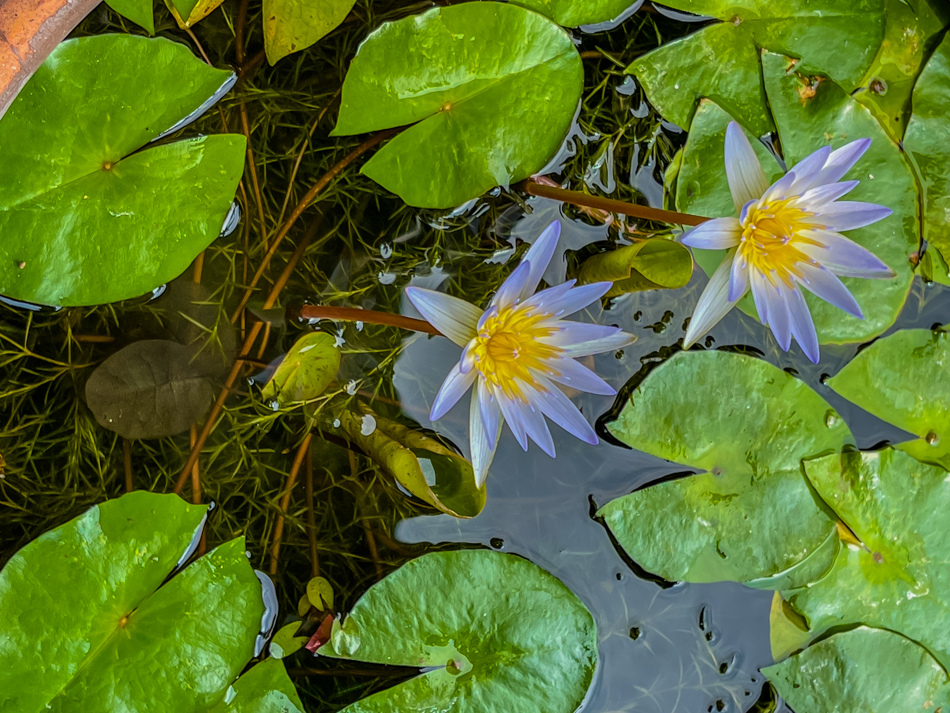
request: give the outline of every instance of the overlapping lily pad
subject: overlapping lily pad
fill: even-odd
[[[330,641],[318,654],[374,663],[417,667],[424,670],[416,677],[375,694],[344,709],[348,713],[450,710],[460,713],[478,713],[491,710],[518,712],[573,713],[584,699],[591,682],[597,658],[596,628],[592,616],[572,592],[555,578],[527,560],[494,551],[468,550],[428,554],[412,561],[367,590],[343,621],[334,623]]]
[[[789,0],[779,3],[763,3],[758,0],[666,0],[663,4],[678,10],[717,18],[721,21],[684,38],[666,44],[636,60],[627,70],[639,79],[651,101],[665,118],[683,127],[688,126],[699,99],[708,96],[736,117],[757,136],[762,136],[772,128],[762,84],[759,57],[761,48],[802,58],[802,71],[825,74],[850,90],[857,86],[874,58],[883,37],[884,0],[824,0],[820,5],[810,0]]]
[[[939,463],[950,470],[950,337],[942,330],[901,330],[875,343],[858,353],[855,358],[828,382],[833,389],[849,400],[878,417],[916,435],[917,439],[894,446],[921,461]]]
[[[517,0],[516,4],[526,7],[549,17],[559,24],[566,27],[574,27],[611,21],[622,15],[635,4],[635,0]]]
[[[831,636],[791,658],[762,670],[785,701],[796,711],[811,713],[837,713],[843,711],[863,711],[869,713],[935,713],[950,704],[950,688],[945,670],[925,649],[912,641],[893,632],[863,627]]]
[[[772,577],[776,587],[791,581],[805,583],[829,567],[835,550],[826,543],[836,527],[815,501],[800,469],[800,459],[836,450],[853,441],[849,429],[827,403],[802,382],[763,361],[727,352],[680,352],[651,372],[635,391],[617,419],[607,425],[611,433],[629,446],[698,470],[702,473],[652,485],[606,504],[599,513],[626,552],[643,568],[668,580],[698,582],[729,580],[748,582]]]
[[[223,544],[164,582],[189,557],[208,508],[189,505],[176,496],[136,492],[100,505],[27,545],[0,570],[0,615],[5,623],[0,643],[0,708],[23,713],[87,710],[143,710],[161,701],[164,709],[185,712],[206,710],[228,699],[228,690],[252,656],[264,609],[260,582],[248,563],[242,538]],[[281,670],[252,671],[252,679],[235,683],[245,697],[272,698],[277,692],[300,708],[291,684]],[[237,708],[225,706],[214,710],[276,710],[272,708]]]
[[[473,2],[430,10],[418,16],[384,24],[363,42],[345,79],[338,123],[332,135],[350,135],[411,124],[365,163],[361,171],[414,206],[453,208],[496,186],[514,183],[541,169],[556,152],[567,133],[580,98],[583,81],[582,62],[568,34],[549,19],[517,5],[488,2]]]
[[[785,592],[786,599],[805,618],[813,636],[839,625],[859,624],[896,631],[924,646],[946,668],[950,662],[950,630],[945,625],[950,587],[950,486],[945,469],[921,463],[901,451],[887,449],[877,452],[848,452],[805,461],[805,471],[814,488],[857,537],[861,544],[842,546],[830,572],[807,587]]]
[[[673,289],[685,286],[689,282],[693,269],[693,259],[688,249],[680,243],[660,238],[635,243],[593,256],[582,264],[578,276],[580,283],[609,281],[614,283],[606,297],[612,297],[630,292],[654,289]]]
[[[139,296],[179,275],[220,233],[243,169],[245,137],[220,135],[146,146],[222,95],[234,81],[234,73],[208,67],[182,45],[166,40],[120,35],[103,35],[66,41],[55,50],[10,107],[0,124],[0,229],[5,237],[0,247],[0,294],[31,302],[58,305],[90,305]]]

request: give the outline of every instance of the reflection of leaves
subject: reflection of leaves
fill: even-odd
[[[690,251],[680,243],[656,237],[593,256],[585,261],[580,268],[578,279],[582,284],[604,281],[610,281],[614,283],[606,297],[612,297],[631,292],[653,289],[675,289],[687,284],[692,273],[693,263]]]
[[[723,351],[679,353],[652,371],[632,395],[617,419],[607,429],[628,446],[705,472],[653,485],[608,503],[599,512],[628,554],[646,570],[672,581],[750,581],[783,573],[799,564],[815,551],[824,552],[828,563],[833,553],[823,546],[835,526],[817,506],[800,470],[800,459],[839,448],[853,440],[848,429],[827,403],[805,384],[764,361]],[[821,563],[804,568],[804,572],[823,571]]]
[[[341,354],[334,337],[326,332],[311,332],[298,339],[276,369],[273,375],[262,390],[262,398],[266,401],[274,400],[280,405],[303,402],[313,399],[322,394],[334,379],[341,363]]]
[[[456,517],[467,518],[477,516],[485,506],[486,489],[476,487],[472,466],[468,461],[433,438],[418,431],[377,415],[363,407],[361,416],[347,411],[340,416],[341,426],[348,439],[359,447],[385,471],[413,494],[443,512]]]
[[[207,710],[226,697],[229,686],[251,658],[264,611],[260,582],[248,563],[243,538],[223,544],[164,582],[189,555],[208,508],[188,505],[177,496],[135,492],[94,507],[79,517],[33,541],[17,553],[0,572],[0,613],[5,631],[0,641],[0,708],[13,711],[146,710],[160,702],[162,710],[177,711]],[[267,666],[261,671],[253,670],[234,685],[249,697],[279,695],[300,710],[300,703],[282,667]]]
[[[950,704],[950,687],[945,670],[925,649],[910,640],[890,631],[862,627],[829,637],[782,663],[761,669],[772,682],[779,694],[797,711],[812,713],[835,713],[839,711],[886,711],[890,713],[920,713],[930,711],[935,713]]]
[[[318,651],[322,655],[383,664],[423,667],[424,673],[345,708],[350,713],[401,710],[450,710],[464,713],[491,710],[573,713],[582,702],[591,682],[597,658],[596,628],[592,617],[577,597],[558,580],[529,561],[513,555],[483,550],[430,553],[413,560],[369,589],[354,606],[342,624],[335,621],[330,642]]]
[[[369,159],[361,171],[414,206],[452,208],[498,185],[508,185],[539,171],[556,151],[566,135],[579,100],[583,82],[582,62],[568,34],[543,16],[512,4],[474,2],[429,10],[423,14],[382,25],[363,42],[346,75],[338,121],[332,135],[347,135],[412,124]]]
[[[355,3],[355,0],[263,0],[263,20],[265,48],[268,60],[272,64],[291,53],[305,49],[312,45],[343,22]]]

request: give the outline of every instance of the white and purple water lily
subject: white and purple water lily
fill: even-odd
[[[636,339],[615,327],[568,321],[561,318],[583,309],[603,296],[612,285],[608,281],[575,287],[574,279],[534,294],[556,248],[561,225],[556,222],[547,227],[531,247],[520,264],[500,286],[486,311],[458,298],[422,288],[408,287],[405,293],[424,318],[450,340],[464,348],[461,358],[445,379],[432,405],[430,417],[434,422],[448,412],[473,385],[469,428],[473,468],[478,487],[484,482],[505,421],[524,450],[530,438],[552,457],[556,456],[554,442],[544,416],[587,443],[595,444],[599,441],[591,426],[558,385],[597,394],[614,395],[615,389],[574,359],[624,347]]]
[[[759,319],[770,328],[783,350],[789,350],[792,335],[812,362],[819,361],[818,334],[799,286],[848,313],[863,319],[859,305],[838,277],[889,278],[896,274],[872,253],[839,233],[872,224],[892,214],[890,208],[870,203],[837,201],[859,184],[857,180],[838,182],[858,161],[870,145],[870,139],[858,139],[834,151],[825,146],[804,159],[771,186],[743,130],[733,121],[726,130],[724,167],[739,218],[717,218],[701,224],[683,237],[682,242],[692,248],[730,250],[699,299],[685,336],[684,348],[688,348],[707,332],[751,289]]]

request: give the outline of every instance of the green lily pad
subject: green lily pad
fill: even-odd
[[[863,90],[856,93],[855,98],[869,109],[895,142],[903,138],[911,110],[911,95],[924,62],[931,53],[950,17],[950,10],[943,0],[936,0],[941,6],[932,5],[928,0],[885,0],[885,24],[884,37],[877,55],[860,84]]]
[[[945,469],[921,463],[901,451],[888,449],[878,452],[848,452],[805,461],[805,472],[818,493],[857,537],[861,545],[842,545],[830,573],[808,586],[786,592],[784,597],[806,620],[813,637],[840,625],[859,624],[896,631],[924,645],[945,668],[950,662],[950,630],[946,627],[947,593],[950,589],[950,539],[946,536],[950,523],[950,483]]]
[[[630,292],[654,289],[673,289],[685,286],[689,281],[694,267],[691,252],[682,244],[671,240],[657,238],[635,243],[593,256],[584,261],[577,276],[580,283],[607,281],[615,283],[605,296],[612,297]]]
[[[165,4],[180,27],[184,28],[188,28],[203,19],[219,6],[224,0],[165,0]]]
[[[704,472],[648,486],[609,503],[598,512],[625,551],[643,568],[670,581],[708,582],[726,580],[749,582],[789,572],[788,577],[776,577],[776,583],[799,579],[791,571],[817,552],[824,562],[811,562],[800,570],[808,580],[813,572],[829,567],[835,551],[825,543],[836,526],[817,504],[800,470],[800,459],[836,450],[853,441],[849,429],[828,404],[804,383],[762,360],[726,352],[679,352],[651,372],[633,393],[617,419],[606,425],[611,434],[631,447]]]
[[[267,401],[275,401],[279,406],[311,400],[323,393],[336,376],[341,362],[341,354],[334,337],[326,332],[311,332],[299,338],[284,358],[262,390],[262,398]]]
[[[269,645],[268,649],[271,656],[275,659],[282,659],[287,657],[300,650],[310,640],[305,636],[296,636],[297,633],[301,626],[302,622],[296,621],[288,624],[279,629],[274,635]]]
[[[5,237],[0,248],[0,293],[20,300],[51,305],[92,305],[139,296],[179,275],[220,233],[243,169],[245,137],[222,134],[145,147],[227,90],[234,80],[234,73],[210,68],[184,46],[167,40],[120,35],[103,35],[69,40],[58,46],[22,91],[0,123],[0,231]]]
[[[794,710],[810,713],[836,713],[840,711],[860,711],[867,713],[935,713],[950,704],[950,688],[945,670],[924,648],[896,633],[872,628],[860,627],[830,637],[787,660],[762,670],[780,695]]]
[[[906,300],[914,277],[909,257],[919,246],[919,227],[916,186],[910,169],[897,145],[886,134],[868,110],[827,79],[815,85],[796,74],[787,74],[788,60],[781,56],[765,53],[762,58],[770,101],[787,163],[792,166],[826,144],[837,147],[859,138],[872,138],[871,147],[847,177],[859,178],[862,183],[849,194],[849,198],[889,206],[895,214],[877,223],[848,233],[847,237],[871,250],[898,274],[895,278],[882,280],[841,278],[866,314],[862,321],[803,290],[821,343],[852,343],[866,341],[884,332],[894,323]],[[714,217],[736,215],[725,174],[723,152],[726,125],[731,116],[711,102],[701,104],[690,131],[676,185],[678,211]],[[694,250],[694,260],[710,275],[725,257],[725,251]],[[773,180],[782,173],[779,166],[760,143],[752,142],[766,173]],[[750,294],[737,304],[745,313],[758,317]]]
[[[908,124],[903,145],[915,166],[923,195],[923,238],[942,253],[945,258],[950,257],[950,176],[946,170],[950,157],[950,127],[947,120],[947,112],[950,105],[950,35],[942,41],[927,63],[915,86],[913,94],[913,113]]]
[[[236,682],[226,693],[224,699],[211,709],[210,713],[303,713],[303,707],[293,684],[286,672],[284,665],[279,660],[271,658],[255,665]]]
[[[154,709],[159,702],[163,710],[203,712],[227,697],[227,690],[252,656],[264,609],[260,583],[248,562],[242,537],[220,546],[162,583],[188,558],[208,508],[189,505],[177,496],[135,492],[94,507],[79,517],[47,533],[20,550],[0,572],[0,615],[5,623],[0,643],[0,709],[25,713]]]
[[[929,283],[935,283],[947,286],[950,286],[950,267],[939,250],[928,248],[921,259],[918,272],[924,282]]]
[[[341,24],[355,4],[355,0],[263,0],[263,20],[265,51],[269,62],[272,66],[283,57],[311,46]]]
[[[634,4],[634,0],[517,0],[516,4],[531,9],[548,17],[564,27],[573,27],[596,24],[610,21],[619,17]]]
[[[430,553],[410,562],[366,591],[342,622],[334,622],[330,642],[318,650],[318,654],[373,663],[426,668],[420,675],[346,707],[346,713],[447,711],[473,713],[494,710],[516,713],[573,713],[583,701],[591,683],[597,659],[596,627],[591,615],[575,595],[557,579],[530,562],[514,555],[484,550]]]
[[[384,24],[363,41],[344,81],[339,120],[331,135],[347,135],[409,125],[363,165],[362,172],[413,206],[445,208],[461,204],[498,185],[506,186],[539,171],[556,152],[567,134],[580,99],[583,82],[582,62],[568,33],[545,17],[516,5],[488,2],[473,2],[428,10],[423,14]]]
[[[902,330],[876,342],[863,350],[827,383],[838,393],[879,418],[916,435],[917,439],[894,446],[921,461],[937,463],[950,470],[950,337],[943,331],[919,330]]]
[[[155,33],[154,23],[153,6],[152,0],[106,0],[106,4],[119,14],[146,29],[151,34]]]
[[[339,415],[340,426],[347,438],[411,493],[444,513],[461,518],[475,517],[483,510],[486,500],[486,490],[476,486],[473,468],[468,461],[433,437],[378,415],[363,406],[359,414],[347,411]]]
[[[683,127],[688,127],[699,99],[705,97],[714,100],[732,114],[757,137],[773,129],[761,83],[760,48],[802,58],[802,71],[825,74],[849,89],[855,88],[873,60],[883,37],[884,0],[826,0],[818,7],[813,0],[789,0],[779,3],[763,3],[758,0],[664,0],[664,5],[679,10],[713,17],[723,21],[706,27],[689,36],[666,44],[636,60],[626,69],[642,83],[651,102],[665,118]]]

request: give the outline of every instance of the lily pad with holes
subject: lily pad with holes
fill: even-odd
[[[936,713],[950,704],[950,687],[946,671],[923,647],[896,633],[878,629],[860,627],[833,636],[780,663],[762,669],[782,698],[796,711],[812,713],[836,713],[840,711],[864,711],[868,713]]]
[[[514,4],[473,2],[428,10],[423,14],[384,24],[363,41],[344,82],[339,118],[332,135],[349,135],[408,125],[364,165],[361,171],[411,205],[442,208],[458,206],[490,189],[519,181],[542,169],[566,137],[580,98],[583,82],[583,65],[569,34],[546,17]]]
[[[800,459],[837,450],[853,441],[849,429],[832,408],[804,383],[762,360],[726,352],[680,352],[653,370],[633,392],[617,419],[606,425],[612,435],[631,447],[701,472],[648,486],[607,504],[598,512],[625,551],[645,570],[671,581],[705,582],[730,580],[768,586],[762,579],[773,577],[775,586],[784,586],[789,580],[802,584],[829,567],[835,552],[826,542],[836,527],[815,500],[801,472]]]
[[[178,276],[220,233],[243,169],[245,137],[221,134],[149,146],[151,142],[194,117],[228,90],[236,78],[232,72],[210,68],[185,46],[168,40],[121,35],[101,35],[69,40],[58,46],[22,91],[0,123],[0,231],[5,236],[0,248],[0,293],[16,299],[51,305],[83,305],[100,304],[142,295]]]
[[[516,4],[520,5],[540,13],[552,19],[560,25],[567,27],[574,27],[607,22],[618,18],[635,5],[635,0],[517,0]]]
[[[5,623],[0,642],[0,709],[28,713],[162,709],[186,713],[204,711],[225,701],[227,705],[213,710],[296,711],[301,706],[285,673],[270,666],[235,681],[252,656],[264,612],[261,584],[248,562],[242,537],[225,543],[178,572],[196,546],[207,508],[186,504],[179,496],[134,492],[94,507],[70,522],[43,535],[15,554],[0,572],[0,615]],[[253,707],[235,708],[228,699],[231,685],[241,694],[268,698],[276,691],[295,704],[294,708]]]
[[[449,710],[459,713],[473,713],[494,710],[516,713],[572,713],[582,704],[591,683],[597,659],[596,627],[592,616],[574,594],[557,579],[529,561],[513,555],[484,550],[431,553],[411,561],[366,591],[342,622],[334,622],[330,642],[318,650],[318,654],[364,662],[421,668],[419,675],[346,707],[346,713]]]
[[[693,259],[688,249],[680,243],[662,238],[655,238],[615,249],[589,258],[582,264],[578,275],[579,283],[610,281],[614,284],[605,296],[612,297],[630,292],[654,289],[673,289],[685,286],[692,275]]]
[[[814,0],[789,0],[777,3],[765,3],[760,0],[664,0],[663,4],[677,10],[713,17],[720,20],[684,38],[667,43],[633,62],[627,69],[642,83],[651,102],[665,118],[682,127],[688,127],[700,97],[710,98],[726,109],[757,137],[773,129],[762,85],[760,54],[762,48],[802,59],[801,71],[826,75],[850,90],[856,88],[877,53],[883,37],[884,0],[825,0],[818,5]]]
[[[876,416],[915,435],[916,439],[894,446],[921,461],[937,463],[950,470],[950,335],[940,330],[902,330],[876,342],[860,352],[828,383],[836,392]]]
[[[877,452],[847,452],[805,461],[805,472],[820,496],[851,530],[860,544],[843,545],[829,573],[814,583],[783,593],[794,609],[804,617],[813,637],[831,628],[858,624],[895,631],[923,645],[945,668],[950,662],[950,631],[945,625],[950,579],[950,483],[945,469],[919,462],[901,451],[887,449]]]

